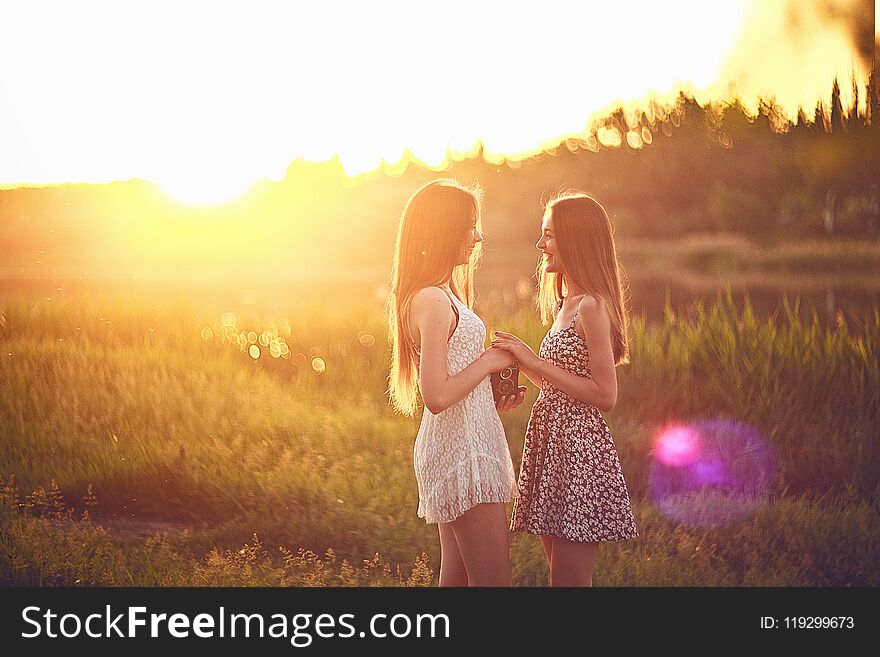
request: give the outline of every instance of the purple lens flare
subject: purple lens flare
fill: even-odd
[[[652,498],[660,510],[669,518],[688,525],[709,526],[731,522],[745,517],[768,495],[775,481],[775,461],[766,440],[757,430],[743,423],[731,420],[711,420],[667,426],[660,430],[654,440],[649,476],[649,486]]]

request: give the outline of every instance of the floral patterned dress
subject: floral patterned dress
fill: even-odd
[[[532,410],[526,433],[516,501],[511,521],[511,530],[556,537],[579,542],[618,541],[638,536],[627,489],[616,449],[606,422],[596,407],[573,398],[545,380]],[[568,328],[546,334],[539,351],[540,357],[578,376],[591,377],[587,344],[575,330],[576,314]]]

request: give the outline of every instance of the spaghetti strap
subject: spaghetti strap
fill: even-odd
[[[457,328],[460,321],[460,313],[458,308],[454,300],[454,296],[449,288],[442,286],[438,287],[445,292],[451,303],[451,307],[456,318],[456,322],[451,334],[450,333],[450,338]]]
[[[571,321],[569,325],[569,329],[574,327],[576,322],[579,315],[579,306],[578,306]],[[579,302],[586,295],[581,295],[580,299],[578,299]]]
[[[443,290],[449,299],[451,307],[456,319],[455,325],[448,337],[447,342],[451,339],[458,327],[460,322],[460,312],[453,299],[454,296],[447,287],[437,285],[439,289]],[[419,345],[414,344],[415,352],[420,353]]]

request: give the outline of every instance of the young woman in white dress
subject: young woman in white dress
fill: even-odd
[[[425,407],[414,447],[414,466],[420,496],[418,514],[428,523],[438,523],[441,548],[440,586],[510,586],[509,537],[504,503],[512,499],[517,484],[499,411],[513,409],[522,402],[524,389],[494,404],[489,374],[515,362],[510,353],[500,349],[484,348],[486,329],[473,310],[473,273],[480,254],[480,203],[475,193],[449,180],[438,180],[421,187],[409,200],[401,217],[392,274],[393,284],[388,304],[389,326],[393,353],[388,391],[395,410],[412,416],[421,397]]]

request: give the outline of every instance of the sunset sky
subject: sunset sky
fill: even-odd
[[[481,139],[490,153],[526,153],[563,136],[584,131],[593,116],[619,102],[638,103],[653,94],[666,99],[683,87],[705,100],[739,94],[751,105],[759,94],[773,94],[793,116],[799,103],[812,107],[828,90],[835,75],[844,79],[844,98],[849,97],[851,73],[866,79],[873,38],[873,0],[764,0],[636,2],[460,2],[431,3],[386,1],[360,2],[52,2],[1,2],[0,51],[0,184],[94,182],[141,178],[160,183],[181,198],[207,202],[232,197],[260,178],[279,179],[295,156],[320,161],[338,154],[347,173],[356,174],[399,159],[406,148],[429,165],[441,163],[448,149],[466,153]]]

